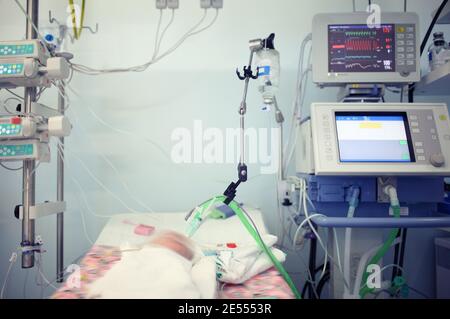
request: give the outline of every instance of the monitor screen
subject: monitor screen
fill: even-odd
[[[329,73],[369,72],[395,72],[395,28],[394,24],[383,24],[378,28],[370,28],[366,25],[358,24],[351,24],[349,25],[328,25],[328,55],[329,59],[328,68]]]
[[[410,132],[406,113],[402,112],[336,112],[335,116],[338,140],[339,155],[341,162],[415,162],[414,152],[412,145]]]

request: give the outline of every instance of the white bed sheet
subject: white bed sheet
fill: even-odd
[[[138,235],[134,233],[135,225],[130,225],[129,223],[153,226],[158,230],[173,230],[184,234],[186,229],[187,224],[185,220],[186,212],[168,213],[120,214],[111,218],[100,234],[95,244],[108,246],[121,247],[129,245],[133,246],[146,243],[151,237],[147,236]],[[213,245],[228,243],[235,243],[239,245],[253,244],[254,240],[242,224],[237,216],[234,216],[224,220],[206,220],[192,238],[203,247]],[[261,235],[266,234],[267,232],[261,211],[253,209],[245,209],[249,214],[256,225]]]

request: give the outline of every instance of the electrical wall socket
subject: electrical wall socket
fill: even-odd
[[[156,8],[159,9],[166,9],[167,7],[167,0],[156,0]]]
[[[218,9],[224,8],[223,7],[223,0],[213,0],[211,1],[212,3],[212,7]]]
[[[169,9],[178,9],[179,7],[179,0],[167,0],[167,4]]]
[[[200,7],[203,9],[207,9],[211,8],[212,4],[211,0],[200,0]]]

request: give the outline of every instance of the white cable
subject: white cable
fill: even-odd
[[[320,236],[316,230],[315,227],[310,220],[307,205],[306,196],[307,196],[306,192],[307,192],[306,186],[306,182],[303,178],[302,180],[303,186],[303,191],[305,192],[305,196],[303,198],[303,206],[305,217],[308,218],[307,221],[312,231],[316,237],[318,241],[324,250],[325,253],[324,264],[321,275],[320,274],[319,280],[323,277],[326,271],[326,266],[328,258],[328,250],[324,244],[321,237]]]
[[[196,34],[195,33],[195,32],[199,26],[203,23],[207,16],[207,9],[204,9],[204,14],[199,22],[186,32],[186,34],[173,46],[168,50],[161,55],[156,58],[152,63],[155,63],[159,61],[165,57],[169,55],[177,49],[190,37]],[[207,29],[212,26],[212,24],[201,30],[203,31]]]
[[[172,9],[172,14],[169,22],[166,26],[161,34],[161,36],[158,41],[158,36],[156,39],[154,55],[153,54],[152,60],[154,60],[157,56],[159,53],[160,47],[166,33],[172,24],[173,24],[175,16],[175,9]]]
[[[301,223],[297,228],[296,232],[295,232],[293,240],[293,245],[295,251],[297,241],[299,236],[300,232],[305,225],[311,219],[317,217],[325,217],[324,215],[320,214],[313,214],[304,219]]]
[[[42,253],[38,253],[39,258],[38,259],[38,268],[37,268],[41,278],[44,280],[47,285],[48,288],[49,286],[56,290],[58,290],[58,287],[54,286],[47,278],[43,272],[42,265]],[[43,287],[43,282],[42,285]]]
[[[97,148],[97,152],[101,157],[115,173],[119,182],[120,182],[130,197],[137,203],[148,211],[154,213],[153,209],[147,205],[136,196],[134,194],[131,190],[127,182],[121,178],[119,170],[114,166],[114,165],[107,157],[106,155]],[[74,114],[77,120],[78,125],[86,136],[88,136],[87,130],[79,119],[75,111],[75,109],[72,110],[74,110]],[[91,139],[88,140],[90,141],[95,148],[95,146]]]
[[[39,40],[40,40],[44,46],[46,42],[41,34],[39,30],[30,17],[27,12],[23,7],[18,0],[14,0],[17,5],[25,16],[28,21],[28,22],[32,27],[36,33]],[[45,45],[45,50],[46,49],[51,55],[51,53]]]
[[[80,215],[84,234],[88,242],[92,245],[94,244],[93,240],[90,237],[87,230],[87,225],[86,223],[84,214],[82,209],[80,207]],[[65,154],[62,153],[59,147],[58,146],[58,151],[61,156],[62,159],[65,166],[68,164],[65,161]]]
[[[312,41],[312,35],[310,32],[303,40],[300,47],[300,52],[298,64],[297,79],[295,90],[295,97],[293,101],[293,106],[291,122],[291,129],[285,148],[284,153],[285,163],[283,163],[284,171],[286,171],[290,160],[287,154],[291,153],[290,149],[296,147],[292,142],[293,137],[297,130],[295,125],[296,121],[302,118],[301,109],[301,104],[303,104],[305,93],[303,88],[307,86],[302,84],[307,81],[305,78],[310,69],[311,51],[311,46],[307,60],[307,68],[304,72],[304,59],[306,47],[308,43]]]
[[[196,31],[191,33],[190,36],[192,36],[200,33],[210,28],[216,22],[219,15],[219,9],[216,9],[216,13],[214,17],[210,23],[206,26]]]
[[[69,85],[66,87],[76,96],[81,99],[82,99],[83,103],[82,104],[86,107],[88,111],[99,123],[113,131],[114,131],[123,135],[126,135],[142,140],[151,145],[157,149],[169,160],[171,160],[171,158],[162,147],[155,142],[145,137],[140,136],[132,132],[117,128],[111,125],[106,122],[99,116],[93,110],[89,105],[87,101],[84,101],[82,97]]]
[[[84,162],[79,158],[75,156],[82,166],[94,180],[96,183],[110,194],[117,200],[126,208],[132,212],[138,214],[142,213],[128,207],[122,199],[116,195],[95,177],[93,173],[89,170]],[[82,198],[87,209],[94,217],[101,218],[111,218],[117,215],[105,215],[101,214],[101,215],[95,213],[91,208],[87,199],[86,193],[81,185],[78,180],[71,176],[70,175],[71,181],[75,184],[82,194]],[[58,151],[65,165],[69,168],[70,167],[65,160],[65,156],[64,152],[61,152],[61,144],[59,144]],[[85,233],[88,240],[92,245],[93,242],[87,234],[87,230],[84,219],[84,215],[82,213],[83,224]],[[159,218],[152,216],[149,217],[159,222]]]
[[[301,209],[305,210],[304,214],[307,221],[302,221],[304,222],[302,226],[307,222],[311,230],[318,239],[319,244],[324,251],[326,257],[324,263],[324,269],[322,270],[322,274],[320,278],[322,278],[326,265],[328,258],[337,266],[339,271],[342,276],[345,286],[350,287],[344,277],[341,261],[339,249],[337,249],[337,263],[332,256],[328,254],[328,250],[324,245],[322,240],[317,232],[314,227],[312,227],[311,219],[317,216],[309,215],[306,203],[310,203],[311,206],[315,209],[313,204],[306,192],[306,180],[302,178],[295,176],[290,176],[286,178],[290,182],[295,183],[298,188],[305,194],[298,197],[302,200],[299,204]],[[334,238],[335,237],[336,245],[338,248],[337,241],[337,232],[333,227]],[[325,215],[319,214],[315,214],[319,217]]]
[[[67,111],[71,105],[71,102],[70,97],[61,90],[61,85],[63,85],[64,84],[59,84],[53,81],[52,82],[52,83],[56,88],[58,92],[58,95],[64,99],[65,106],[64,111]]]
[[[163,10],[161,8],[160,10],[160,14],[157,26],[155,38],[154,48],[154,52],[152,58],[153,61],[156,55],[157,55],[159,39],[159,34],[162,23],[163,14]]]
[[[92,179],[102,188],[114,198],[125,208],[131,212],[138,214],[142,213],[140,212],[139,212],[130,207],[117,195],[112,191],[102,182],[99,179],[87,166],[82,160],[71,151],[66,150],[65,148],[63,153],[68,152],[77,160]]]
[[[8,283],[11,270],[17,259],[17,253],[15,252],[13,252],[9,260],[10,263],[6,274],[5,277],[0,294],[0,299],[4,299],[4,294],[6,290]]]
[[[189,37],[196,34],[195,32],[199,26],[203,23],[207,15],[207,10],[205,9],[202,17],[198,23],[196,24],[185,33],[179,41],[169,49],[161,55],[155,58],[144,64],[132,67],[124,68],[100,69],[96,69],[88,67],[83,65],[77,64],[72,63],[71,65],[74,70],[87,75],[99,75],[109,73],[135,72],[142,72],[146,70],[150,65],[154,64],[170,54],[180,47]],[[203,28],[202,31],[203,31],[210,27],[209,25],[207,28]]]
[[[309,66],[302,74],[300,82],[299,92],[301,92],[299,96],[300,101],[296,102],[294,110],[292,117],[291,130],[288,143],[286,146],[284,169],[286,171],[292,159],[295,150],[298,137],[298,130],[296,126],[297,122],[302,119],[302,109],[304,102],[306,94],[306,89],[308,80],[308,76],[311,69]],[[292,133],[294,135],[294,139],[292,142]],[[308,56],[311,57],[311,54]]]

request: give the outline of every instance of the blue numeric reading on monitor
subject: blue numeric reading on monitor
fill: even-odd
[[[336,112],[336,124],[340,161],[345,162],[415,162],[407,118],[405,113],[373,112],[374,113],[348,112]]]

